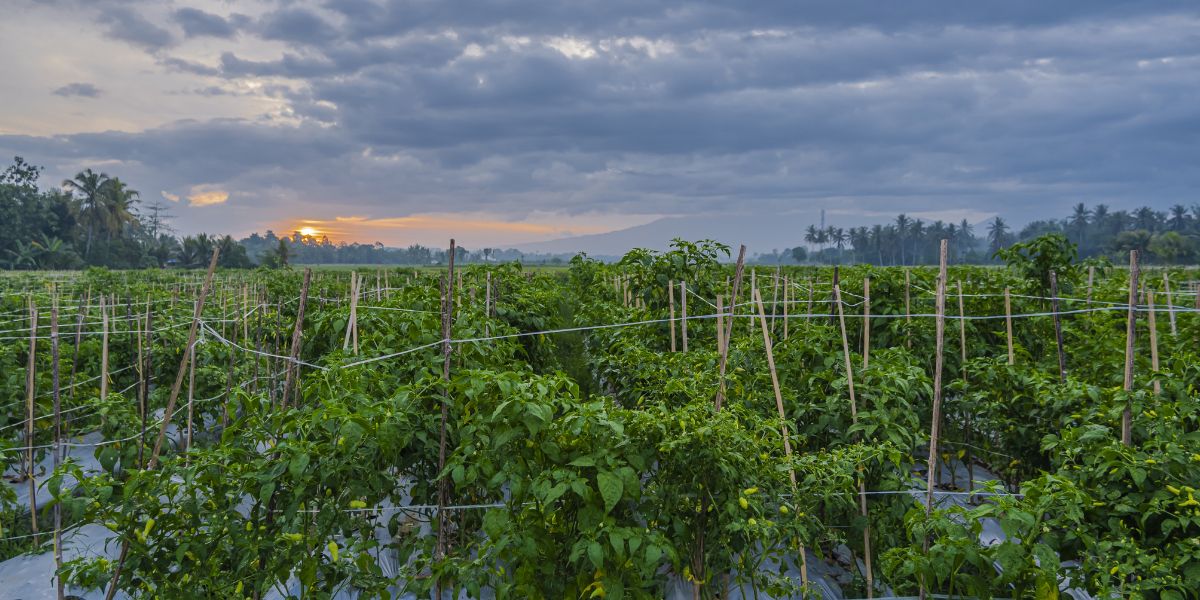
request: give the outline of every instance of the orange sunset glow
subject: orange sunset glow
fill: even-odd
[[[517,244],[564,237],[602,233],[651,221],[658,215],[630,218],[598,217],[594,215],[533,214],[524,220],[505,220],[498,215],[486,213],[425,213],[406,216],[376,217],[357,215],[337,216],[326,219],[306,219],[284,223],[273,228],[276,232],[298,232],[303,236],[319,238],[327,237],[334,243],[381,243],[391,246],[405,246],[415,243],[426,245],[444,243],[447,231],[469,245],[489,245]]]

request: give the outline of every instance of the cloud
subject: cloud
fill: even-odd
[[[88,106],[98,115],[95,128],[0,136],[0,150],[51,165],[58,177],[102,160],[141,189],[190,190],[188,195],[225,194],[222,211],[188,211],[186,229],[261,228],[283,212],[335,224],[339,215],[425,216],[418,226],[451,227],[428,214],[492,215],[466,221],[521,221],[534,212],[580,215],[792,214],[827,207],[857,218],[884,218],[901,210],[943,218],[997,214],[1015,222],[1058,214],[1077,202],[1107,202],[1115,208],[1194,202],[1200,171],[1191,158],[1200,129],[1199,9],[1192,3],[1013,2],[1000,9],[969,3],[917,2],[894,6],[855,0],[829,5],[770,3],[751,10],[733,2],[588,1],[550,6],[525,0],[498,3],[295,0],[246,8],[252,16],[218,16],[196,1],[134,15],[126,4],[105,3],[99,10],[108,35],[134,43],[150,60],[115,67],[155,72],[171,95],[139,92],[138,107],[159,117],[156,126],[134,127],[108,117],[119,87],[104,80],[106,93]]]
[[[65,97],[74,97],[97,98],[102,94],[101,90],[91,83],[80,82],[76,82],[65,85],[54,90],[53,94]]]
[[[209,185],[201,185],[193,187],[187,198],[191,207],[203,207],[224,204],[229,198],[229,193],[220,189],[216,189]]]
[[[173,19],[184,31],[186,38],[207,36],[221,38],[232,38],[237,32],[237,27],[223,17],[194,8],[186,7],[176,10],[173,14]]]
[[[101,24],[106,25],[105,33],[111,38],[124,41],[147,50],[156,51],[172,45],[175,41],[173,35],[167,30],[153,23],[130,8],[119,6],[103,8],[98,19]]]
[[[315,12],[302,7],[291,6],[273,11],[263,16],[259,23],[259,31],[261,36],[266,39],[279,40],[302,44],[314,44],[330,40],[338,37],[339,33],[337,29]]]
[[[176,194],[170,193],[166,191],[161,191],[160,193],[163,198],[171,202],[178,203],[181,197]]]

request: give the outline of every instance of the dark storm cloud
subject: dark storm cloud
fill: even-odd
[[[318,44],[338,37],[339,33],[335,27],[314,12],[301,7],[293,6],[289,6],[268,13],[260,20],[259,31],[263,38],[267,39],[278,40],[300,44]]]
[[[238,189],[240,199],[279,209],[289,197],[338,198],[348,214],[431,210],[546,210],[654,213],[786,211],[819,203],[865,212],[962,208],[999,212],[1018,221],[1055,214],[1078,200],[1117,205],[1191,203],[1200,182],[1196,143],[1200,136],[1200,37],[1195,35],[1200,17],[1191,3],[1021,2],[794,2],[667,2],[623,0],[578,3],[332,0],[324,3],[280,2],[256,17],[225,17],[183,7],[171,15],[187,36],[220,37],[208,57],[158,51],[158,65],[197,79],[191,93],[204,98],[246,96],[246,90],[286,102],[283,112],[264,119],[182,122],[137,133],[90,133],[47,138],[0,136],[0,149],[62,164],[118,160],[165,190],[218,182]],[[169,32],[126,12],[126,39],[156,51],[173,44]]]
[[[52,94],[65,97],[75,97],[96,98],[101,95],[101,90],[91,83],[79,82],[74,82],[55,89]]]
[[[151,51],[159,50],[174,43],[173,35],[167,30],[149,21],[133,9],[122,6],[115,6],[101,9],[98,21],[106,27],[105,32],[111,38],[127,42]]]
[[[184,31],[186,37],[193,37],[208,36],[222,38],[229,38],[237,34],[237,27],[230,21],[221,16],[190,7],[186,7],[176,10],[173,14],[173,19]]]

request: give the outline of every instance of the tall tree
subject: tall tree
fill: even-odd
[[[997,251],[1005,247],[1009,244],[1010,234],[1010,229],[1006,222],[1001,218],[997,216],[990,223],[988,229],[989,251],[994,254]]]
[[[110,178],[106,173],[96,173],[90,167],[74,175],[73,179],[64,180],[62,186],[71,194],[77,193],[81,196],[78,200],[78,211],[80,220],[85,224],[87,230],[84,256],[86,260],[90,255],[92,243],[98,225],[103,222],[103,211],[100,206],[101,197],[104,185]]]

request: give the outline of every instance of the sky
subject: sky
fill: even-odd
[[[388,0],[6,0],[0,35],[0,163],[17,154],[44,167],[52,185],[86,167],[122,177],[147,200],[168,204],[180,233],[286,232],[310,226],[336,240],[441,245],[452,235],[472,246],[503,246],[621,229],[668,217],[725,215],[806,221],[824,208],[832,225],[883,221],[900,212],[978,222],[999,215],[1014,223],[1065,215],[1074,203],[1106,203],[1113,209],[1200,203],[1200,4],[1191,1],[1113,2],[1098,0],[963,2],[648,0],[529,1]]]

